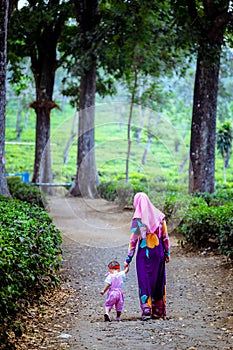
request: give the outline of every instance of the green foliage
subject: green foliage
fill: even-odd
[[[217,148],[221,155],[223,159],[229,155],[230,155],[232,149],[233,131],[230,120],[227,122],[223,123],[219,128],[217,134]]]
[[[118,196],[118,201],[117,199],[118,205],[122,208],[123,208],[130,205],[133,201],[134,196],[135,192],[134,186],[130,183],[122,182],[116,187],[116,191]]]
[[[203,198],[208,205],[209,206],[218,206],[223,205],[231,201],[233,196],[233,188],[229,188],[227,189],[220,189],[215,191],[215,193],[209,194],[211,193],[200,192],[196,192],[192,195],[195,197],[198,197]]]
[[[201,198],[194,197],[187,194],[182,193],[181,189],[176,188],[176,191],[167,189],[168,190],[164,192],[160,192],[155,190],[150,190],[149,195],[151,200],[165,215],[168,226],[169,232],[173,232],[180,224],[191,208],[204,205],[207,206],[206,202]]]
[[[233,205],[230,197],[225,194],[224,196],[220,195],[216,195],[212,197],[208,194],[201,196],[195,198],[205,200],[205,203],[195,206],[189,206],[189,209],[186,213],[180,225],[176,229],[176,231],[183,233],[187,242],[197,247],[206,247],[213,244],[218,248],[220,252],[227,255],[232,259],[233,257],[233,218],[232,214],[233,210]]]
[[[133,202],[133,196],[138,192],[143,192],[148,193],[148,185],[146,177],[142,174],[132,173],[130,177],[130,182],[125,182],[125,178],[124,174],[116,176],[113,180],[108,181],[108,180],[103,179],[98,187],[98,192],[101,197],[111,201],[116,201],[121,206],[132,206]]]
[[[116,182],[108,181],[104,181],[100,183],[97,189],[100,196],[100,197],[105,199],[109,201],[114,201],[117,197],[117,193],[116,189],[118,185],[118,183]]]
[[[43,208],[45,208],[46,204],[46,199],[45,194],[36,187],[27,183],[23,183],[19,177],[9,177],[11,176],[7,177],[7,182],[9,190],[13,198],[28,202],[29,203],[37,205]]]
[[[29,204],[25,202],[4,197],[0,197],[0,208],[1,212],[0,225],[0,324],[0,337],[1,341],[6,339],[7,331],[9,327],[14,327],[14,322],[17,312],[22,311],[32,302],[34,297],[38,297],[47,287],[57,284],[58,280],[56,273],[60,266],[61,256],[61,251],[60,246],[62,241],[60,233],[55,227],[47,213],[38,206]]]
[[[153,184],[148,184],[143,177],[135,177],[128,183],[124,182],[119,175],[114,182],[102,182],[99,186],[99,193],[101,197],[110,200],[115,201],[123,208],[127,206],[133,208],[133,198],[136,193],[141,191],[147,193],[152,201],[165,215],[170,232],[178,232],[183,234],[186,241],[197,247],[205,247],[212,244],[219,249],[221,253],[233,258],[233,219],[232,214],[233,210],[232,199],[232,189],[227,189],[218,190],[215,194],[203,193],[197,193],[190,195],[182,193],[182,189],[173,186],[173,192],[169,189],[161,191]]]

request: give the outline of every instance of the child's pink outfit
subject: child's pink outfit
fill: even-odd
[[[115,304],[115,307],[117,312],[122,312],[124,301],[124,295],[122,289],[123,282],[125,281],[126,277],[126,275],[124,271],[119,271],[121,272],[113,273],[108,273],[106,279],[105,278],[105,283],[110,285],[110,287],[107,292],[107,295],[105,305],[110,310],[111,310]]]

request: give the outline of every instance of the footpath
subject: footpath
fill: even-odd
[[[26,319],[27,329],[17,344],[17,349],[38,350],[46,349],[59,350],[106,350],[110,349],[135,350],[210,350],[214,349],[233,350],[233,269],[223,256],[215,255],[209,250],[202,252],[189,252],[178,245],[176,237],[170,236],[172,248],[171,253],[171,262],[166,265],[167,271],[167,317],[163,320],[141,321],[138,297],[136,274],[134,260],[131,265],[124,288],[125,296],[125,304],[121,322],[104,322],[104,308],[105,296],[100,295],[100,290],[103,289],[107,263],[112,259],[116,259],[123,265],[127,252],[132,211],[126,210],[122,211],[115,205],[101,199],[95,200],[86,200],[79,198],[50,197],[49,211],[54,220],[55,225],[61,230],[63,237],[63,259],[62,276],[63,280],[59,289],[46,295],[41,305],[30,309]],[[112,319],[116,314],[112,311]]]

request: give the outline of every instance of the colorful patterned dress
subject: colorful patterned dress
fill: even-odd
[[[129,265],[133,257],[137,247],[136,258],[136,266],[138,281],[140,304],[142,312],[142,316],[146,315],[150,315],[154,318],[158,318],[166,316],[166,282],[165,259],[165,255],[170,256],[170,243],[167,231],[166,221],[163,219],[155,233],[151,233],[147,232],[147,227],[141,221],[141,219],[133,218],[132,223],[131,234],[127,258],[126,261]]]

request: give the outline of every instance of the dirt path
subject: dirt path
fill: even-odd
[[[103,318],[103,308],[105,297],[100,295],[100,291],[103,287],[106,270],[106,264],[112,259],[118,259],[122,265],[126,255],[129,237],[129,231],[132,213],[128,211],[120,211],[118,207],[103,200],[85,200],[78,198],[66,198],[52,197],[50,201],[50,215],[54,218],[54,222],[63,234],[63,274],[68,278],[61,284],[61,289],[49,298],[42,309],[33,310],[34,314],[28,324],[31,333],[27,332],[19,343],[19,349],[33,350],[37,349],[70,350],[97,349],[150,350],[154,349],[175,350],[202,350],[219,349],[226,350],[233,349],[233,295],[232,290],[233,280],[232,267],[227,264],[224,257],[212,255],[211,251],[204,255],[187,253],[178,246],[176,237],[171,237],[172,249],[171,262],[167,266],[167,311],[168,317],[164,320],[141,321],[138,299],[135,266],[133,262],[124,287],[125,295],[125,305],[121,322],[104,323]]]

